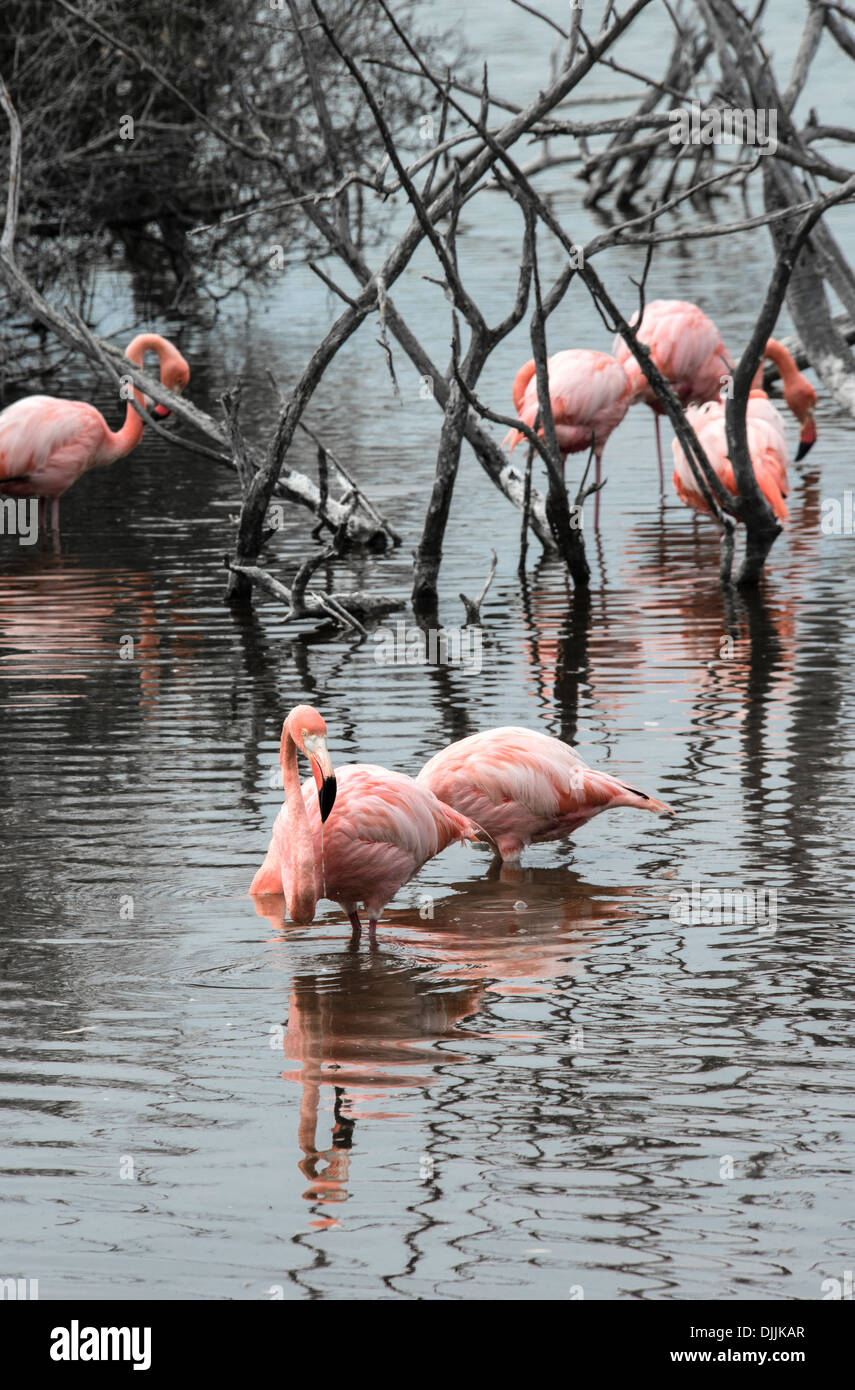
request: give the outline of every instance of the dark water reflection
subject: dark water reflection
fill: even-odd
[[[525,587],[516,579],[518,521],[466,458],[448,538],[441,599],[445,622],[460,621],[459,591],[477,592],[495,544],[500,569],[486,601],[483,670],[379,666],[375,644],[284,622],[268,601],[244,618],[224,607],[222,557],[232,541],[235,497],[231,476],[156,439],[116,467],[83,480],[64,501],[62,552],[0,546],[0,787],[4,849],[0,866],[2,1275],[38,1278],[42,1297],[571,1297],[820,1297],[821,1280],[852,1268],[855,1242],[850,1182],[855,1110],[850,1052],[853,999],[853,539],[821,533],[821,501],[851,485],[852,427],[824,397],[810,469],[794,475],[790,533],[776,545],[761,593],[726,599],[718,588],[716,536],[671,497],[659,502],[650,416],[633,411],[609,445],[600,537],[588,536],[594,583],[589,599],[574,598],[556,566],[532,558]],[[429,865],[391,907],[376,952],[348,950],[349,927],[329,904],[310,931],[284,926],[274,901],[260,917],[246,894],[280,797],[275,777],[282,712],[306,698],[326,714],[334,759],[375,761],[413,773],[444,742],[498,722],[537,723],[676,807],[673,825],[626,811],[597,819],[571,843],[531,850],[523,870],[490,877],[481,851],[457,847]],[[406,537],[402,551],[337,567],[336,578],[404,594],[438,438],[438,417],[402,364],[402,406],[390,394],[385,365],[369,331],[341,355],[310,416]],[[168,323],[193,365],[193,393],[210,407],[238,372],[290,382],[333,310],[307,272],[249,317],[228,306],[216,331]],[[721,246],[654,264],[647,292],[702,299],[735,344],[747,331],[768,249],[759,237],[727,256]],[[673,893],[704,888],[776,890],[778,927],[672,921]],[[473,226],[461,246],[482,292],[503,304],[518,228],[496,221],[487,243]],[[440,356],[448,342],[444,302],[418,274],[396,296]],[[604,347],[602,327],[579,295],[555,319],[556,342]],[[287,577],[311,548],[308,519],[296,515],[274,545],[269,563]],[[491,364],[482,394],[502,407],[526,345],[521,334]],[[101,309],[127,321],[130,285],[105,275]],[[50,388],[93,398],[115,419],[114,402],[82,374]],[[270,396],[247,389],[247,423],[262,436],[270,423]],[[609,264],[616,285],[638,269],[629,253]],[[555,188],[560,211],[579,201],[576,186]],[[298,445],[297,462],[313,470],[313,449]],[[846,245],[851,210],[834,224]]]

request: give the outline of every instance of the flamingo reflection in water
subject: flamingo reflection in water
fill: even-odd
[[[390,1122],[402,1113],[377,1102],[377,1096],[422,1087],[439,1079],[435,1068],[474,1062],[466,1046],[483,1037],[513,1043],[530,1035],[479,1029],[478,1015],[488,1012],[491,997],[523,994],[544,997],[579,968],[580,961],[610,932],[634,916],[635,889],[589,884],[567,868],[501,869],[497,879],[451,884],[447,896],[430,904],[434,915],[424,920],[413,907],[391,911],[381,948],[331,953],[323,937],[287,922],[284,896],[256,898],[256,911],[270,922],[277,942],[300,956],[291,988],[282,1048],[289,1064],[282,1079],[302,1087],[297,1140],[302,1154],[297,1167],[308,1181],[303,1198],[322,1207],[313,1227],[337,1224],[323,1209],[348,1199],[355,1125],[369,1120]],[[332,1127],[329,1147],[317,1144],[324,1086],[332,1087]]]
[[[91,699],[95,684],[114,681],[116,658],[128,653],[124,669],[139,685],[139,704],[145,720],[154,717],[163,697],[163,672],[173,689],[185,683],[194,667],[202,641],[196,618],[188,611],[188,597],[177,582],[166,595],[156,596],[150,571],[121,567],[94,569],[66,556],[38,556],[35,564],[0,576],[0,645],[3,649],[1,672],[9,683],[7,705],[45,707],[45,682],[51,701],[70,702]],[[172,717],[187,718],[180,709]]]

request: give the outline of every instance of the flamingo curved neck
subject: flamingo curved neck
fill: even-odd
[[[784,385],[793,380],[798,374],[798,369],[792,356],[783,344],[773,339],[768,339],[764,351],[764,357],[771,361],[777,369]]]
[[[160,378],[165,386],[170,386],[176,369],[185,361],[177,350],[167,338],[161,338],[160,334],[138,334],[125,348],[125,357],[142,371],[147,352],[157,353],[157,362],[160,367]],[[120,430],[107,430],[107,439],[99,454],[99,463],[113,463],[113,459],[122,459],[136,448],[147,426],[138,410],[133,409],[133,404],[128,401],[128,408],[125,412],[125,421]],[[135,385],[133,397],[139,405],[145,407],[146,399]]]
[[[781,381],[784,394],[786,399],[789,390],[798,385],[800,374],[794,360],[788,350],[777,340],[769,339],[765,346],[761,360],[751,384],[751,391],[766,394],[763,379],[763,361],[768,360],[772,362],[778,371]]]
[[[108,463],[125,456],[134,450],[141,440],[144,430],[145,422],[129,400],[127,407],[125,420],[121,428],[114,432],[108,429],[105,447],[100,452],[99,462]],[[134,388],[134,396],[140,406],[144,406],[144,395],[138,390]]]
[[[290,859],[287,889],[287,908],[292,921],[305,923],[313,921],[316,903],[314,851],[310,826],[303,798],[297,760],[297,747],[285,724],[279,749],[286,803],[286,820],[288,836],[287,851]]]
[[[109,463],[127,455],[137,447],[144,433],[145,423],[129,399],[123,426],[117,431],[108,430],[105,445],[99,453],[99,463]],[[171,358],[180,356],[175,348],[164,338],[157,334],[145,333],[137,335],[125,350],[125,356],[137,368],[142,369],[146,352],[153,351],[157,354],[160,370],[160,380],[165,383],[165,374]],[[145,396],[136,386],[133,391],[134,398],[141,407],[145,407]]]

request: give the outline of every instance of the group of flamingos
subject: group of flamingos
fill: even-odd
[[[145,422],[129,399],[123,427],[114,433],[100,412],[90,404],[44,396],[28,396],[0,412],[0,494],[51,501],[51,526],[58,528],[58,500],[87,469],[108,464],[130,453],[141,440]],[[693,302],[659,299],[646,306],[637,331],[662,375],[672,384],[723,486],[735,496],[738,489],[727,451],[722,389],[733,364],[716,325]],[[644,400],[654,411],[661,486],[664,482],[659,421],[662,407],[622,338],[616,338],[612,355],[588,349],[558,351],[548,362],[549,393],[561,455],[594,449],[597,483],[601,482],[601,462],[605,444],[632,404]],[[747,411],[748,444],[758,483],[777,518],[786,524],[788,452],[783,419],[762,388],[762,371],[758,368]],[[783,345],[770,338],[763,353],[779,368],[785,401],[800,425],[799,461],[817,439],[814,417],[816,393]],[[190,367],[175,346],[157,334],[141,334],[126,349],[126,357],[139,368],[149,350],[158,355],[162,384],[177,393],[185,389]],[[539,413],[534,361],[529,361],[516,373],[512,398],[519,418],[531,429]],[[709,510],[680,446],[675,439],[673,484],[682,501],[700,512]],[[523,436],[512,430],[506,441],[512,449]],[[144,407],[147,399],[135,389],[135,403]],[[170,412],[159,404],[152,412],[162,418]],[[599,489],[595,500],[595,525],[599,515]]]
[[[654,363],[678,396],[715,472],[726,489],[736,497],[737,485],[728,455],[723,388],[734,366],[716,324],[696,305],[687,301],[655,300],[645,308],[636,335],[647,347]],[[549,394],[561,455],[593,449],[596,462],[596,484],[601,482],[601,461],[605,444],[632,404],[643,401],[654,411],[661,488],[665,489],[659,418],[664,410],[622,337],[615,338],[612,355],[587,349],[561,351],[548,360]],[[762,388],[762,366],[753,381],[747,408],[748,445],[758,484],[776,517],[786,525],[788,449],[783,418]],[[785,402],[800,424],[800,440],[795,460],[802,460],[816,439],[815,412],[816,393],[782,343],[769,339],[763,355],[775,364],[780,374]],[[520,419],[531,429],[539,410],[534,360],[530,360],[518,372],[513,385],[513,404]],[[678,440],[673,440],[674,486],[682,501],[701,513],[709,510]],[[505,441],[513,449],[523,435],[512,430]],[[595,501],[595,526],[599,516],[599,489]],[[637,314],[629,322],[635,327]]]
[[[597,815],[613,807],[628,806],[672,817],[671,807],[586,764],[570,746],[538,731],[506,726],[458,740],[429,760],[415,778],[371,764],[349,764],[334,772],[328,748],[326,723],[315,708],[300,704],[284,720],[280,746],[285,801],[276,818],[266,858],[251,883],[250,894],[283,896],[292,923],[311,924],[320,898],[338,902],[350,918],[353,944],[360,940],[359,905],[364,904],[372,944],[376,939],[376,926],[385,906],[427,861],[456,841],[487,841],[500,861],[515,863],[526,845],[563,838]],[[300,783],[297,752],[307,757],[313,776]]]
[[[360,933],[359,904],[364,904],[372,941],[383,908],[426,862],[456,840],[487,840],[502,861],[515,861],[527,844],[562,838],[604,810],[623,805],[672,816],[670,807],[585,764],[570,746],[538,732],[510,726],[479,733],[454,744],[430,760],[415,779],[368,763],[346,766],[334,775],[326,741],[326,725],[317,711],[304,704],[293,709],[283,725],[280,753],[286,799],[276,819],[267,855],[250,888],[252,895],[282,894],[293,922],[311,923],[321,897],[340,903],[349,916],[356,942]],[[114,433],[93,405],[34,395],[13,404],[0,414],[0,493],[52,502],[52,526],[57,527],[58,499],[86,469],[113,462],[137,447],[145,424],[130,400],[122,429]],[[692,302],[657,300],[647,306],[636,329],[660,372],[672,384],[724,488],[738,494],[727,450],[723,388],[733,364],[716,325]],[[644,401],[654,409],[661,484],[664,480],[659,430],[660,404],[622,339],[616,339],[613,356],[584,348],[561,351],[548,360],[549,393],[561,455],[593,449],[598,483],[604,446],[632,403]],[[747,407],[748,444],[758,483],[776,516],[785,524],[788,455],[783,418],[765,394],[759,369]],[[799,460],[815,442],[815,392],[782,344],[770,339],[764,353],[779,368],[785,401],[800,425]],[[180,393],[189,380],[189,366],[175,347],[157,334],[142,334],[129,345],[125,355],[140,368],[148,350],[158,354],[162,385]],[[539,414],[534,364],[532,360],[519,370],[512,389],[517,416],[531,429]],[[708,510],[681,448],[675,440],[673,482],[682,501],[700,512]],[[300,785],[297,752],[308,758],[315,778]],[[506,441],[512,447],[524,436],[513,430]],[[149,403],[139,390],[133,391],[138,406]]]

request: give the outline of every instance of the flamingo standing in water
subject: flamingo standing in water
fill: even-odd
[[[89,403],[39,395],[22,398],[0,413],[0,493],[15,497],[36,497],[43,501],[51,500],[51,527],[58,530],[59,499],[87,469],[109,464],[131,452],[141,440],[145,423],[129,399],[123,428],[113,433],[103,415]],[[124,355],[140,369],[147,351],[157,352],[163,385],[179,394],[186,386],[191,372],[185,358],[169,341],[157,334],[140,334],[129,344]],[[166,406],[156,405],[151,413],[162,419],[170,414]],[[135,388],[133,394],[139,406],[146,404],[144,394]]]
[[[632,400],[632,388],[623,367],[609,354],[586,349],[571,349],[558,352],[547,360],[549,395],[562,461],[569,454],[593,448],[596,462],[596,483],[600,483],[602,454],[609,436],[623,418]],[[520,420],[532,428],[539,410],[535,365],[533,358],[517,371],[512,390],[514,406]],[[512,429],[503,442],[512,450],[524,436],[518,431]],[[595,497],[595,527],[599,517],[599,488]]]
[[[787,475],[787,448],[782,418],[764,392],[751,391],[747,405],[746,422],[749,453],[759,487],[778,520],[785,526],[789,517],[785,500],[789,490]],[[738,496],[738,488],[728,452],[725,417],[725,401],[715,401],[687,410],[687,419],[694,429],[712,467],[725,488],[734,496]],[[674,487],[683,502],[702,514],[711,511],[699,488],[679,441],[675,439],[672,445],[675,466],[673,476]]]
[[[285,894],[288,915],[297,924],[311,923],[318,899],[327,898],[339,903],[349,916],[355,944],[362,930],[357,907],[363,902],[369,921],[370,941],[375,943],[377,922],[387,902],[433,857],[453,842],[485,838],[480,827],[442,802],[427,788],[406,775],[369,764],[348,764],[334,774],[327,747],[325,721],[313,707],[304,704],[293,709],[284,722],[280,746],[280,756],[286,800],[276,819],[268,852],[250,887],[250,895]],[[297,762],[298,750],[309,757],[317,790],[308,778],[301,788]]]
[[[746,407],[746,422],[749,452],[759,486],[776,517],[785,525],[789,519],[785,499],[789,490],[787,475],[789,458],[783,418],[762,388],[762,366],[757,370]],[[785,400],[801,426],[796,461],[803,459],[816,440],[815,410],[816,391],[800,371],[786,348],[771,338],[764,349],[764,356],[774,362],[780,373]],[[695,430],[712,466],[726,489],[736,497],[738,490],[728,451],[725,414],[726,402],[720,399],[687,412],[687,417]],[[699,512],[708,513],[709,509],[689,466],[679,441],[675,440],[672,447],[675,464],[673,482],[680,499]]]
[[[698,306],[688,301],[670,300],[653,300],[646,306],[639,325],[637,312],[629,321],[630,326],[637,327],[637,336],[647,347],[655,366],[671,385],[683,405],[700,404],[717,399],[722,389],[724,377],[732,371],[732,361],[717,327]],[[642,401],[650,406],[654,415],[661,488],[664,493],[664,472],[660,434],[660,417],[664,412],[660,401],[649,386],[640,366],[622,337],[618,334],[613,345],[614,356],[622,365],[630,382],[633,403]]]
[[[615,806],[628,806],[664,815],[675,815],[669,806],[587,765],[568,744],[540,732],[519,727],[499,727],[455,742],[427,762],[416,779],[451,807],[476,821],[494,842],[502,861],[516,861],[526,845],[563,838],[597,815]]]
[[[648,347],[653,361],[684,405],[699,405],[717,401],[733,368],[733,362],[716,325],[698,306],[688,301],[656,300],[646,306],[637,331],[639,339]],[[787,349],[775,339],[769,339],[762,354],[778,368],[787,405],[799,421],[801,432],[797,460],[803,458],[817,437],[813,414],[817,393],[797,367]],[[663,408],[626,343],[618,335],[613,346],[614,355],[623,366],[632,386],[633,402],[643,401],[653,409],[661,487],[664,492],[664,474],[660,433],[660,418]],[[762,388],[759,372],[753,386]],[[638,317],[636,313],[629,322],[635,327]]]

